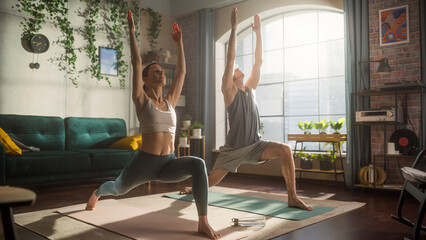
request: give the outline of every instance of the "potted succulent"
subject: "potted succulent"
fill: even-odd
[[[297,156],[300,160],[300,165],[302,169],[312,169],[312,162],[313,156],[307,153],[305,153],[302,151],[306,149],[304,148],[305,149],[301,150],[296,154]]]
[[[303,131],[305,135],[306,134],[310,134],[310,129],[311,131],[313,127],[313,123],[310,121],[298,121],[298,125],[299,129]]]
[[[187,140],[188,135],[187,131],[181,131],[179,135],[179,145],[182,147],[187,147],[188,139]]]
[[[329,126],[329,122],[326,122],[326,118],[323,119],[319,122],[313,123],[313,124],[315,128],[315,129],[319,130],[320,135],[321,134],[325,134],[326,133],[325,131],[328,127]]]
[[[345,121],[345,118],[341,118],[336,122],[334,122],[330,117],[330,126],[334,131],[335,134],[340,134],[340,132],[339,132],[341,128],[342,128]]]
[[[192,117],[188,114],[187,114],[183,116],[183,129],[188,129],[190,127],[191,123],[191,121]]]
[[[201,131],[201,130],[204,126],[203,124],[196,121],[193,121],[195,122],[191,124],[190,129],[192,129],[192,137],[195,138],[202,138]]]

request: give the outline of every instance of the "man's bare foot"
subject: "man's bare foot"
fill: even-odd
[[[207,220],[207,216],[199,216],[199,220],[198,231],[199,233],[205,235],[211,239],[217,239],[221,238],[221,235],[213,230],[211,226],[209,224]]]
[[[85,209],[88,210],[93,210],[95,207],[98,201],[99,197],[98,198],[95,194],[96,190],[94,190],[88,201]]]
[[[290,197],[289,195],[288,200],[288,207],[295,208],[299,208],[305,210],[312,211],[313,209],[312,207],[306,204],[301,200],[297,197]]]
[[[179,193],[181,195],[188,194],[192,194],[192,187],[186,187],[182,189]]]

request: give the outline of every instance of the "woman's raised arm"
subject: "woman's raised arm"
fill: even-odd
[[[177,62],[176,73],[170,90],[167,94],[166,99],[169,100],[173,107],[177,106],[176,105],[182,90],[185,78],[186,72],[186,64],[185,60],[183,42],[182,37],[182,33],[181,28],[177,25],[179,24],[174,23],[172,37],[177,46]]]
[[[129,35],[130,41],[131,59],[133,70],[133,75],[132,98],[134,103],[136,107],[136,111],[138,115],[142,109],[146,100],[147,100],[147,96],[143,88],[144,83],[142,77],[142,60],[139,51],[135,34],[135,30],[134,23],[131,11],[129,9],[128,14]]]

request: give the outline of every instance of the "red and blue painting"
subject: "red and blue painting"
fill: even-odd
[[[409,40],[409,36],[408,5],[403,6],[381,10],[379,11],[380,29],[380,46],[393,45],[391,44],[407,43]]]

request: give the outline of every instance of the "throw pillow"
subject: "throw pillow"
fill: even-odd
[[[0,128],[0,141],[4,146],[6,155],[7,154],[18,155],[22,155],[22,150],[15,144],[4,130]]]
[[[123,138],[115,142],[109,146],[109,148],[128,149],[132,150],[136,150],[139,149],[142,143],[142,138],[141,134],[136,134],[138,135],[128,136]]]

